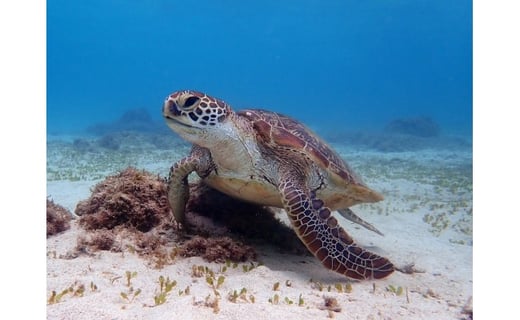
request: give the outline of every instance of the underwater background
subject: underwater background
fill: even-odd
[[[80,133],[97,123],[110,123],[129,110],[144,109],[154,120],[161,121],[161,108],[164,98],[172,92],[181,89],[195,89],[225,100],[235,109],[257,107],[288,114],[317,129],[339,130],[382,129],[394,119],[428,117],[440,127],[441,133],[462,135],[471,139],[472,127],[472,0],[354,1],[285,0],[243,1],[221,0],[177,1],[97,0],[81,1],[47,0],[47,129],[49,134]]]
[[[62,319],[74,314],[75,319],[163,319],[175,314],[180,318],[253,320],[265,317],[309,319],[338,316],[372,319],[473,319],[473,40],[473,3],[468,0],[419,0],[329,1],[321,0],[249,1],[95,0],[81,1],[47,0],[47,101],[46,178],[47,212],[47,319]],[[300,245],[283,210],[272,209],[269,221],[239,201],[206,196],[195,189],[202,185],[194,174],[190,175],[190,197],[185,220],[194,225],[199,249],[193,257],[177,250],[190,242],[166,212],[171,212],[165,196],[170,167],[190,153],[191,146],[166,126],[161,110],[166,96],[180,89],[198,90],[228,102],[234,109],[261,108],[290,115],[315,130],[370,188],[384,195],[384,202],[356,204],[353,211],[385,235],[376,235],[334,213],[345,230],[359,244],[392,261],[398,271],[382,280],[353,282],[323,267],[317,259],[283,247],[294,243]],[[219,238],[242,241],[250,254],[242,266],[237,268],[204,258],[208,250],[223,259]],[[158,301],[158,288],[163,295],[161,277],[179,282],[167,300]],[[220,277],[200,282],[200,267]],[[238,289],[247,299],[237,300]],[[236,221],[245,228],[232,227]]]

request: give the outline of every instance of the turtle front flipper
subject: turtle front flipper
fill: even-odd
[[[196,146],[194,146],[191,151],[190,155],[178,161],[170,168],[167,191],[168,191],[168,201],[174,217],[178,223],[184,226],[185,224],[185,210],[186,204],[189,199],[189,189],[188,178],[189,174],[195,171],[200,176],[204,178],[206,176],[212,171],[214,166],[209,152],[207,149]]]
[[[285,172],[282,176],[279,187],[284,207],[298,236],[309,250],[319,259],[326,268],[355,279],[377,279],[386,277],[394,271],[394,266],[389,260],[366,250],[354,243],[352,238],[348,235],[331,214],[330,209],[324,206],[323,201],[316,198],[315,192],[310,190],[297,174],[292,174]]]

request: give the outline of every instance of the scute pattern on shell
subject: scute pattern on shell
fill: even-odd
[[[238,115],[246,118],[251,122],[261,141],[267,145],[287,147],[301,150],[310,155],[315,162],[330,172],[339,176],[343,179],[348,182],[364,185],[360,178],[354,175],[352,171],[339,155],[328,146],[325,142],[320,139],[309,129],[302,124],[282,114],[258,109],[253,110],[244,110],[237,112]]]

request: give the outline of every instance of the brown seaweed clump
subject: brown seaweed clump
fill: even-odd
[[[51,200],[47,199],[47,237],[60,233],[69,229],[70,227],[70,222],[72,218],[71,212],[62,206],[55,203]]]
[[[147,232],[170,218],[170,211],[166,194],[166,187],[164,181],[156,175],[130,167],[115,175],[110,176],[95,186],[90,197],[86,200],[79,202],[74,213],[81,217],[79,222],[81,226],[88,230],[105,229],[112,229],[118,226],[123,226],[127,228],[134,228],[142,232]]]
[[[75,212],[80,217],[78,225],[87,230],[87,234],[79,236],[76,251],[88,253],[93,251],[104,250],[116,252],[120,252],[125,248],[142,255],[154,255],[161,251],[163,246],[171,240],[170,233],[175,230],[175,226],[170,222],[171,216],[167,198],[165,181],[158,176],[143,170],[139,170],[130,166],[114,176],[109,176],[94,187],[89,198],[78,203]]]
[[[110,230],[103,229],[99,230],[92,231],[85,235],[78,237],[76,249],[80,252],[96,251],[101,250],[119,252],[121,251],[121,247],[117,245],[116,240],[116,235]]]
[[[261,240],[292,251],[307,252],[293,231],[276,219],[271,209],[243,202],[227,196],[201,183],[190,185],[190,198],[186,208],[186,221],[189,227],[181,230],[172,220],[172,216],[167,197],[167,189],[164,179],[145,171],[130,167],[115,175],[109,176],[93,188],[91,196],[87,199],[78,203],[75,212],[80,218],[78,224],[88,232],[78,238],[77,253],[90,253],[100,250],[119,252],[127,250],[149,258],[158,267],[173,263],[176,257],[202,256],[207,261],[223,262],[227,260],[241,262],[256,258],[256,251],[250,246],[235,239]]]
[[[78,238],[76,250],[76,255],[82,253],[90,254],[95,251],[102,250],[117,252],[128,250],[148,258],[158,266],[163,266],[173,262],[176,256],[200,256],[209,261],[244,261],[255,258],[256,254],[253,248],[227,237],[223,237],[215,234],[211,223],[202,232],[207,238],[198,236],[184,241],[182,236],[175,224],[170,221],[172,217],[167,198],[166,184],[164,180],[148,172],[130,167],[117,174],[108,177],[93,188],[91,196],[77,205],[75,213],[80,216],[79,223],[87,232]],[[189,213],[192,218],[200,213]],[[179,245],[174,242],[179,240],[183,241]]]
[[[179,249],[178,253],[184,257],[200,256],[210,262],[222,263],[228,260],[239,262],[243,262],[252,259],[256,259],[257,255],[255,251],[252,247],[243,244],[225,236],[224,237],[206,238],[200,236],[196,236],[191,239],[186,241]]]

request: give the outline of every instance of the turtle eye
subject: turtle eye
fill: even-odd
[[[183,108],[185,109],[189,109],[197,104],[197,102],[201,99],[195,96],[191,96],[185,100]]]

